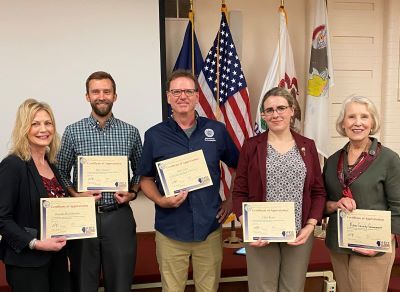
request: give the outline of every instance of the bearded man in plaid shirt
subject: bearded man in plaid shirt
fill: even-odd
[[[112,107],[117,98],[115,82],[111,75],[105,72],[99,71],[91,74],[86,81],[86,100],[90,103],[92,110],[90,116],[68,126],[63,134],[60,151],[58,157],[58,168],[71,196],[93,196],[96,200],[96,217],[98,238],[69,241],[73,292],[98,292],[100,273],[103,275],[105,291],[112,292],[130,292],[136,259],[136,223],[129,202],[137,197],[139,177],[135,172],[141,155],[142,147],[141,139],[138,130],[133,126],[115,118],[112,112]],[[77,192],[77,156],[103,156],[125,156],[129,159],[132,177],[129,186],[129,191],[105,192],[100,193],[95,191]],[[73,183],[70,173],[73,168]]]

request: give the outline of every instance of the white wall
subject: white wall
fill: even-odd
[[[351,94],[362,95],[368,97],[374,102],[381,114],[383,114],[381,106],[382,98],[382,45],[385,41],[383,37],[383,0],[346,1],[330,0],[328,2],[329,21],[334,65],[335,85],[331,90],[330,100],[331,100],[329,129],[331,136],[331,144],[330,142],[331,153],[344,145],[347,139],[339,136],[335,129],[335,122],[344,99]],[[381,133],[377,133],[377,137],[381,139]]]
[[[382,112],[384,113],[382,116],[382,140],[385,145],[399,153],[400,153],[400,121],[399,117],[400,109],[400,0],[386,0],[384,3],[385,18],[384,16],[384,31],[383,35],[385,40],[383,47],[383,52],[384,60],[382,76],[383,81],[382,104]]]
[[[0,77],[1,89],[0,93],[3,109],[0,136],[0,156],[4,157],[7,152],[10,133],[14,123],[15,113],[19,104],[29,96],[46,101],[51,105],[55,113],[59,131],[61,135],[66,125],[89,115],[91,106],[85,101],[85,80],[90,73],[101,69],[112,74],[117,84],[117,91],[119,98],[114,106],[115,115],[139,128],[141,135],[151,125],[161,120],[161,103],[158,5],[158,1],[124,0],[113,1],[81,0],[60,1],[46,0],[25,1],[21,0],[1,0],[0,5]]]

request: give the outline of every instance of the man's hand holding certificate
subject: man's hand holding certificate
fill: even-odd
[[[68,197],[64,198],[40,198],[41,232],[40,238],[43,239],[62,236],[68,239],[77,239],[97,237],[96,219],[95,210],[95,202],[94,198],[88,197]]]
[[[243,218],[243,238],[245,242],[255,242],[260,239],[271,242],[293,242],[296,238],[294,202],[242,202]]]
[[[177,195],[180,191],[184,190],[191,191],[209,186],[213,184],[205,159],[204,155],[202,150],[192,152],[155,163],[158,171],[158,172],[166,197]]]
[[[365,210],[357,209],[350,212],[345,212],[339,209],[337,210],[338,221],[338,241],[340,247],[345,248],[361,248],[381,252],[392,252],[391,241],[391,211]]]

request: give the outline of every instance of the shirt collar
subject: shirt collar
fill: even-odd
[[[369,155],[376,155],[377,151],[378,144],[378,140],[376,138],[370,137],[371,142],[372,142],[368,151],[367,151]],[[342,151],[348,152],[348,144],[351,142],[347,142],[342,149]]]
[[[182,130],[178,124],[173,118],[173,114],[171,114],[168,118],[167,123],[175,130]],[[199,121],[201,124],[201,120],[199,115],[197,111],[195,111],[195,122],[198,127],[199,125]]]
[[[105,128],[107,128],[111,126],[115,125],[116,119],[113,114],[112,114],[110,118],[106,121],[104,129]],[[98,126],[99,124],[98,120],[91,114],[88,119],[90,125],[94,126]]]

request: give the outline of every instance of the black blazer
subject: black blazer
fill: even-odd
[[[14,155],[8,155],[0,164],[0,233],[2,237],[0,244],[0,258],[6,264],[25,267],[39,267],[48,263],[53,253],[29,249],[29,242],[34,238],[40,238],[40,198],[48,197],[46,190],[33,160],[25,161]],[[59,182],[61,182],[59,174],[54,165],[49,164]]]

